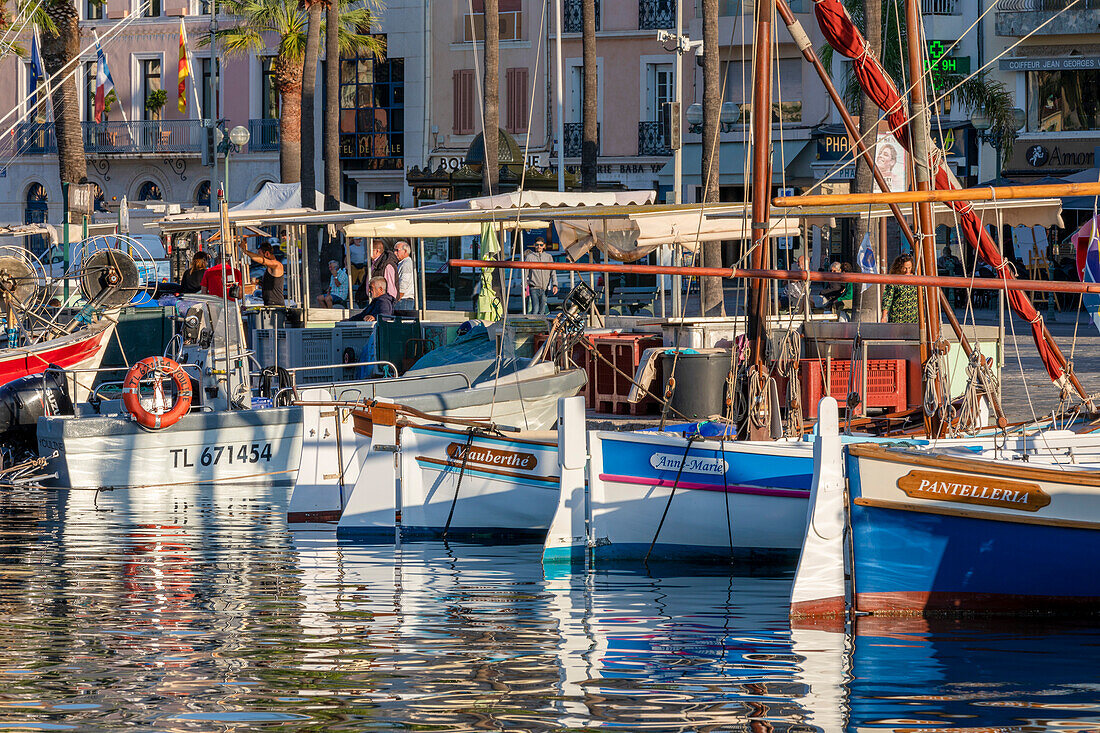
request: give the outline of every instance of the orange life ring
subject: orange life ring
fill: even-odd
[[[148,357],[133,365],[128,371],[123,384],[123,405],[139,425],[154,430],[169,427],[174,424],[190,410],[192,398],[191,382],[178,363],[165,357]],[[160,414],[148,411],[140,404],[140,382],[152,372],[170,376],[175,384],[176,398],[172,407],[168,412]]]

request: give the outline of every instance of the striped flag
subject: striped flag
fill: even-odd
[[[114,88],[114,83],[110,73],[105,54],[97,39],[96,44],[97,60],[96,88],[94,106],[94,118],[96,123],[101,123],[106,104],[106,97]]]
[[[186,113],[187,109],[186,84],[187,79],[191,74],[187,50],[187,39],[185,26],[182,17],[180,21],[179,42],[179,46],[177,108],[182,113]]]

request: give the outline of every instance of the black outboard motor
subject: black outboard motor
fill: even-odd
[[[0,386],[0,445],[18,455],[25,451],[37,454],[37,421],[40,416],[51,415],[74,415],[74,407],[68,392],[64,372],[59,369],[36,375],[29,375]]]

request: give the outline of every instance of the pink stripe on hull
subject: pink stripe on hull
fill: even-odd
[[[810,492],[805,490],[770,488],[751,486],[732,485],[724,487],[710,484],[681,481],[677,483],[671,480],[661,479],[649,479],[609,474],[600,474],[599,479],[606,481],[652,487],[656,486],[683,489],[710,491],[721,493],[727,493],[804,499],[809,497]]]

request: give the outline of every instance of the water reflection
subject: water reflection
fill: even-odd
[[[539,547],[417,544],[371,546],[337,543],[329,533],[287,533],[278,507],[286,496],[216,497],[197,492],[173,499],[79,496],[67,501],[36,493],[0,496],[0,683],[0,728],[210,730],[277,727],[304,730],[582,730],[600,728],[665,731],[956,730],[1079,731],[1100,729],[1100,690],[1094,669],[1100,635],[1090,626],[1051,625],[1034,619],[1013,625],[860,619],[854,634],[822,628],[790,628],[785,615],[790,574],[732,575],[720,568],[671,566],[581,574],[544,574]]]

